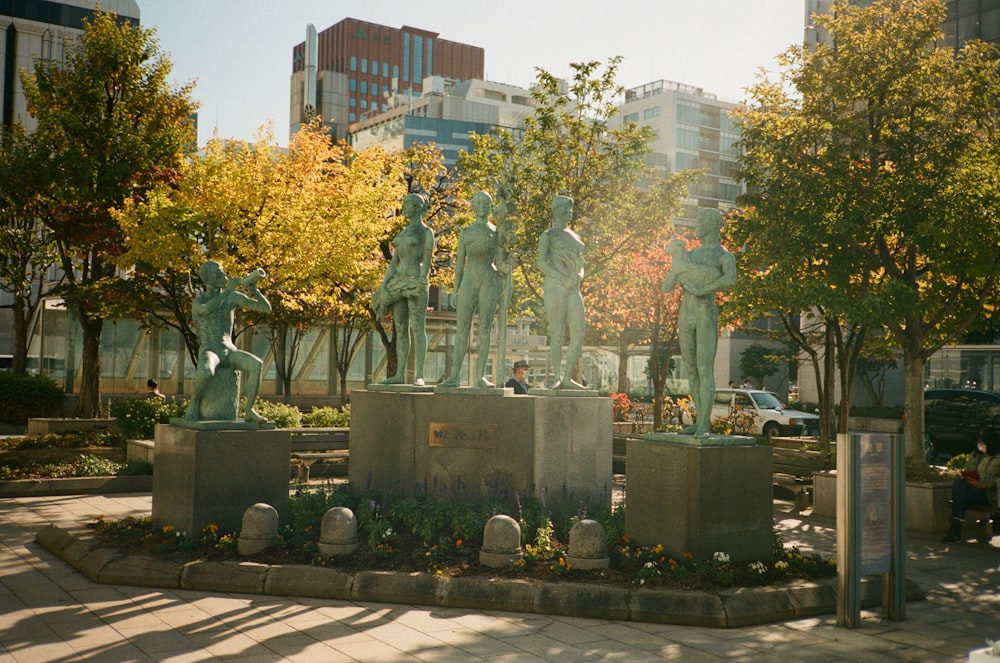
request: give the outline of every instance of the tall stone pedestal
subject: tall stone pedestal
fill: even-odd
[[[409,393],[356,390],[352,392],[351,453],[348,478],[356,486],[407,494],[435,494],[444,496],[533,495],[551,505],[568,504],[574,508],[582,501],[593,505],[610,504],[612,475],[612,404],[610,398],[562,396],[558,397],[512,396],[440,393]]]
[[[152,514],[153,520],[164,525],[173,525],[178,530],[197,538],[207,524],[218,525],[220,534],[239,530],[244,510],[256,503],[267,503],[276,509],[282,522],[287,522],[289,487],[288,473],[290,453],[290,433],[280,430],[196,430],[161,424],[156,427],[155,438],[156,460],[154,464]]]
[[[770,556],[773,541],[772,456],[770,447],[755,445],[752,439],[741,437],[694,438],[690,436],[661,434],[627,442],[628,484],[624,527],[635,544],[645,546],[662,544],[670,557],[678,558],[688,552],[700,561],[716,552],[725,552],[735,561],[753,561]]]

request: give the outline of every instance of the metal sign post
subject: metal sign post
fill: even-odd
[[[837,625],[854,629],[860,625],[861,577],[879,574],[883,576],[883,608],[886,618],[899,620],[905,617],[905,469],[903,439],[898,434],[851,434],[838,436],[837,455],[837,560],[838,566]]]

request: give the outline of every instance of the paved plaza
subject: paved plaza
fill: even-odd
[[[837,629],[833,615],[729,630],[515,613],[103,585],[92,582],[34,542],[35,534],[50,522],[75,532],[100,515],[112,518],[151,513],[151,495],[0,498],[0,663],[91,661],[342,661],[375,662],[434,661],[527,663],[541,661],[824,661],[965,661],[969,651],[1000,635],[1000,536],[989,546],[972,544],[944,545],[929,535],[908,536],[907,575],[927,592],[927,600],[908,604],[906,621],[883,621],[879,611],[865,611],[861,629]],[[786,544],[833,555],[835,536],[832,520],[799,515],[789,502],[775,501],[775,518]]]

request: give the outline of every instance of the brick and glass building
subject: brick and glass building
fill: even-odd
[[[348,18],[317,33],[312,24],[307,27],[306,40],[293,48],[290,105],[290,132],[294,134],[303,122],[318,114],[338,139],[346,138],[350,124],[389,110],[391,96],[401,94],[420,96],[424,91],[424,80],[433,76],[458,82],[483,78],[485,57],[483,48],[439,38],[436,32],[408,26],[394,28]]]

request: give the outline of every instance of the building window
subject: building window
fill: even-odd
[[[677,126],[677,145],[680,147],[696,149],[700,148],[700,136],[698,131],[693,129]]]
[[[392,77],[393,77],[395,83],[398,85],[399,81],[400,73],[399,65],[393,65],[393,73]]]
[[[367,66],[368,62],[366,58],[362,58],[360,62],[361,67],[360,68],[361,73],[367,73],[368,68]]]
[[[648,108],[643,111],[643,115],[644,119],[649,119],[661,116],[660,115],[660,109],[659,105],[654,107]]]
[[[355,56],[351,56],[350,59],[350,70],[353,71],[357,71],[357,57]]]
[[[678,150],[676,154],[675,160],[678,170],[698,169],[701,165],[698,153],[694,151]]]
[[[410,33],[404,33],[403,54],[403,82],[409,82],[410,78],[409,76],[410,70]]]
[[[362,110],[367,110],[367,101],[363,98],[360,102],[360,106]]]
[[[432,70],[433,58],[433,39],[429,38],[426,41],[426,76],[432,76],[433,74]]]
[[[387,112],[388,110],[388,104],[384,103],[381,106],[382,113],[383,112]]]
[[[700,121],[700,113],[699,104],[690,101],[680,100],[677,104],[677,122],[687,124],[698,125]]]
[[[349,106],[353,108],[354,107],[356,107],[357,103],[356,98],[354,97],[350,97],[349,100]]]
[[[389,76],[389,63],[383,61],[382,66],[382,76],[386,78],[390,77]]]
[[[377,60],[372,60],[371,63],[371,71],[372,75],[377,76],[378,76],[379,72],[379,64]]]
[[[633,113],[625,114],[623,119],[624,123],[637,123],[639,119],[638,111]]]
[[[422,75],[423,57],[423,38],[418,35],[414,35],[414,53],[413,57],[414,61],[413,72],[413,82],[418,84],[422,82],[423,74]]]
[[[350,113],[349,114],[349,122],[353,123],[354,122],[356,121],[356,114],[352,112]]]
[[[349,89],[352,93],[357,91],[357,80],[352,78],[350,79],[349,80]]]
[[[366,80],[362,80],[360,83],[360,90],[361,94],[367,94],[368,92],[368,84]]]

